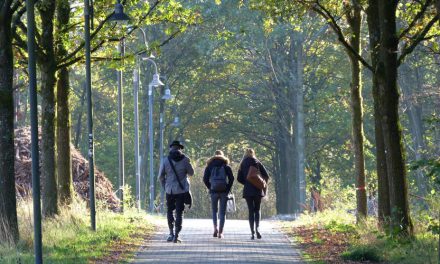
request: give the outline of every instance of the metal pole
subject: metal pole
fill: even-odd
[[[164,94],[165,87],[163,85],[161,88],[160,110],[160,135],[159,158],[160,162],[159,167],[159,172],[157,173],[160,173],[160,169],[163,162],[164,156],[164,146],[163,148],[164,140],[164,117],[165,101],[162,97]],[[163,213],[164,207],[164,188],[160,188],[160,198],[161,202],[160,207],[160,212]],[[158,179],[159,177],[161,175],[158,175]]]
[[[124,152],[123,129],[123,95],[122,91],[123,79],[123,71],[119,69],[118,74],[118,143],[119,165],[119,185],[121,208],[121,212],[125,211],[124,210],[124,187],[125,183],[124,166]],[[125,54],[125,41],[126,40],[122,39],[119,44],[120,57],[123,58]]]
[[[135,164],[136,186],[136,206],[139,212],[140,208],[141,210],[140,193],[140,173],[139,150],[139,123],[138,102],[139,80],[139,60],[137,57],[136,62],[136,66],[134,70],[134,117],[135,140],[134,144],[135,150]]]
[[[34,243],[35,263],[39,264],[43,263],[42,250],[41,212],[40,191],[39,159],[38,140],[38,125],[37,92],[36,71],[35,48],[35,25],[34,2],[33,0],[26,0],[27,19],[28,59],[29,83],[30,110],[31,130],[31,145],[32,167],[32,181],[33,203],[34,238]]]
[[[153,124],[153,99],[154,101],[153,87],[151,83],[150,83],[148,88],[149,102],[149,143],[150,169],[149,167],[150,175],[150,186],[149,190],[150,194],[150,201],[149,206],[150,212],[154,212],[154,162],[153,157],[154,145]]]
[[[88,134],[88,144],[89,142],[88,150],[89,172],[89,194],[91,225],[91,229],[96,232],[96,220],[95,197],[95,186],[94,163],[94,151],[93,128],[93,113],[92,104],[91,81],[91,67],[90,34],[90,9],[89,0],[84,0],[84,8],[85,28],[84,33],[85,41],[86,73],[86,90],[87,102]]]

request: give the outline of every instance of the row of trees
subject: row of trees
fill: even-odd
[[[41,104],[41,132],[42,136],[41,153],[41,171],[43,182],[42,203],[43,216],[50,217],[58,213],[60,205],[72,203],[72,180],[70,146],[71,139],[70,112],[69,100],[70,94],[70,68],[82,62],[84,55],[84,47],[82,15],[83,11],[80,1],[48,1],[42,0],[35,2],[37,13],[36,48]],[[0,18],[0,33],[1,45],[0,60],[2,65],[0,69],[1,80],[0,127],[0,172],[0,238],[10,237],[15,243],[19,237],[17,221],[14,176],[14,102],[14,71],[21,74],[20,79],[24,79],[27,57],[26,22],[26,12],[25,1],[18,0],[14,1],[5,0],[0,2],[1,11]],[[190,24],[194,23],[196,17],[190,9],[181,5],[178,1],[165,1],[157,0],[148,2],[142,1],[131,1],[125,6],[132,18],[133,26],[128,33],[145,24],[162,24],[168,28],[168,34],[157,40],[158,45],[173,38]],[[107,22],[113,11],[113,3],[96,2],[93,7],[93,19],[91,23],[92,50],[97,57],[111,59],[112,40],[118,40],[126,35],[128,30]]]
[[[371,72],[375,123],[376,160],[377,166],[379,201],[379,219],[385,226],[388,222],[390,230],[396,230],[405,234],[412,234],[412,225],[409,213],[407,171],[405,164],[405,153],[399,115],[398,67],[402,65],[409,54],[424,40],[428,46],[433,46],[432,40],[436,38],[438,31],[433,25],[439,21],[439,1],[423,1],[419,2],[405,1],[356,1],[265,1],[264,8],[275,18],[297,17],[299,13],[311,11],[325,19],[336,35],[340,44],[344,47],[350,60],[351,68],[351,97],[353,146],[355,161],[358,217],[367,215],[364,163],[362,100],[361,93],[361,64]],[[366,58],[361,51],[362,25],[362,17],[366,17],[368,32],[368,47],[367,52],[371,58]]]
[[[412,231],[409,212],[408,178],[411,182],[409,191],[416,190],[421,197],[431,189],[420,169],[409,176],[404,162],[435,157],[440,153],[440,132],[436,127],[438,116],[439,57],[438,52],[438,1],[431,0],[417,1],[406,0],[396,1],[323,1],[307,0],[291,1],[273,0],[244,2],[226,0],[222,1],[194,1],[183,6],[177,1],[130,1],[126,6],[135,27],[144,23],[160,25],[148,27],[147,33],[151,49],[156,49],[161,75],[165,75],[175,97],[166,112],[166,139],[177,137],[184,140],[188,154],[194,159],[206,159],[216,149],[223,148],[235,163],[240,161],[243,147],[252,146],[273,175],[277,213],[300,213],[307,205],[307,187],[338,183],[356,188],[357,213],[360,218],[366,215],[367,195],[374,196],[374,189],[378,191],[380,210],[379,217],[384,226],[409,235]],[[52,29],[43,30],[49,22],[38,21],[38,46],[42,107],[43,158],[42,173],[46,178],[43,189],[52,186],[52,191],[43,195],[43,207],[47,216],[54,214],[60,201],[67,204],[71,196],[71,176],[69,160],[63,149],[71,140],[86,154],[87,148],[86,130],[84,126],[84,96],[83,87],[81,10],[74,3],[54,4],[52,15],[40,1],[42,13],[57,19]],[[96,3],[93,37],[95,120],[96,164],[117,184],[116,96],[114,68],[123,69],[125,79],[131,79],[134,66],[134,53],[145,48],[134,28],[126,30],[127,53],[122,67],[113,40],[119,40],[123,35],[121,29],[107,22],[112,7],[104,3]],[[0,44],[10,47],[9,65],[8,85],[0,85],[2,93],[0,109],[2,134],[0,159],[1,169],[0,215],[10,224],[5,230],[14,230],[16,218],[13,190],[13,126],[14,102],[12,97],[14,72],[25,72],[26,55],[22,3],[5,1],[9,6],[10,22],[2,15],[1,26],[12,30],[9,39],[0,37]],[[125,153],[132,153],[133,142],[132,95],[131,89],[124,88]],[[147,185],[147,104],[141,103],[141,146],[143,186]],[[133,155],[126,154],[127,185],[135,186]],[[22,104],[16,103],[15,109],[26,108],[26,92],[22,91]],[[142,83],[148,83],[149,74],[142,65]],[[181,125],[176,128],[171,125],[176,115],[180,115]],[[141,93],[139,102],[148,102],[145,88]],[[158,127],[158,103],[154,111],[154,125]],[[55,60],[46,63],[46,54],[53,54]],[[403,95],[399,105],[398,83]],[[187,29],[187,25],[199,21],[204,21]],[[45,147],[52,138],[48,152]],[[70,114],[73,121],[69,129]],[[157,129],[155,139],[160,140]],[[49,34],[43,42],[43,34]]]

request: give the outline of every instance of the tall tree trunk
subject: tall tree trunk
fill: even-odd
[[[390,217],[391,213],[389,197],[389,189],[386,160],[385,155],[385,148],[381,120],[380,100],[378,88],[377,67],[379,60],[380,25],[378,13],[379,11],[378,0],[369,0],[369,3],[367,11],[367,18],[369,34],[369,43],[372,65],[374,70],[372,84],[372,89],[374,109],[374,118],[376,154],[376,166],[378,181],[378,214],[379,224],[384,228]]]
[[[58,213],[58,198],[56,177],[55,164],[55,120],[55,104],[54,91],[56,80],[55,76],[56,70],[56,65],[54,49],[54,42],[53,31],[54,27],[53,22],[55,10],[55,1],[48,0],[40,2],[38,6],[38,10],[40,14],[42,33],[41,44],[42,48],[38,55],[38,59],[41,76],[42,115],[42,144],[41,148],[42,158],[42,174],[44,183],[42,195],[43,201],[43,205],[42,209],[44,216],[52,216]]]
[[[302,33],[292,30],[290,36],[289,59],[288,63],[289,67],[289,89],[290,107],[288,108],[292,117],[291,159],[292,167],[292,171],[293,187],[291,200],[294,201],[293,207],[294,213],[301,212],[305,203],[305,189],[304,154],[305,145],[304,136],[304,112],[303,107],[304,103],[303,88],[303,57],[303,46]]]
[[[70,87],[69,82],[69,72],[67,68],[63,68],[58,71],[57,92],[57,145],[57,170],[59,194],[59,199],[61,204],[67,205],[72,203],[73,191],[72,163],[71,159],[70,138],[71,138],[70,133],[71,125],[70,125],[69,96]]]
[[[275,193],[277,194],[281,194],[280,189],[281,191],[281,186],[280,182],[282,177],[280,169],[280,150],[279,152],[280,146],[280,141],[279,136],[277,133],[274,138],[275,140],[275,147],[274,154],[272,158],[273,168],[274,166],[273,176],[273,180],[275,188]],[[282,211],[281,206],[281,195],[276,195],[276,202],[275,200],[276,207],[276,211],[278,214]]]
[[[297,174],[299,186],[298,187],[299,200],[298,200],[300,204],[305,205],[306,199],[306,190],[305,167],[305,132],[304,99],[304,92],[303,73],[304,69],[303,60],[303,38],[301,33],[298,33],[296,41],[296,55],[297,59],[296,61],[297,65],[296,92],[295,110],[296,124],[295,129],[296,127],[296,140],[297,164]],[[299,211],[302,211],[302,207],[299,207]]]
[[[71,138],[71,129],[69,105],[69,95],[70,91],[69,76],[69,72],[67,68],[64,67],[58,70],[57,93],[57,138],[57,168],[59,199],[61,204],[68,205],[72,203],[73,191],[72,163],[71,158],[70,140]],[[68,27],[70,15],[70,6],[68,0],[59,0],[57,7],[57,33],[57,57],[61,58],[67,55],[67,51],[64,45],[63,39],[68,37],[66,28]]]
[[[351,87],[350,91],[351,97],[352,123],[352,139],[354,152],[356,183],[357,219],[358,221],[367,216],[367,206],[366,185],[365,172],[364,149],[363,113],[362,96],[361,68],[360,61],[351,53],[353,52],[347,51],[350,59],[351,67]],[[351,0],[352,4],[349,6],[350,12],[347,12],[346,16],[351,32],[349,40],[351,46],[356,53],[360,54],[361,48],[360,37],[361,39],[361,22],[362,18],[361,13],[361,4],[356,0]]]
[[[386,155],[390,195],[391,215],[391,230],[399,234],[408,235],[412,235],[413,228],[409,212],[407,178],[405,164],[404,150],[402,140],[402,135],[400,127],[398,110],[399,98],[397,83],[397,75],[398,64],[397,60],[398,42],[396,27],[396,15],[397,1],[379,1],[379,13],[381,33],[380,46],[380,61],[378,67],[379,94],[381,98],[382,116],[382,124]]]
[[[0,151],[0,229],[0,241],[9,241],[13,243],[18,242],[19,234],[17,219],[15,185],[14,162],[14,125],[13,120],[14,116],[13,93],[13,56],[12,47],[11,24],[11,19],[12,13],[9,7],[10,3],[2,1],[3,6],[0,10]]]

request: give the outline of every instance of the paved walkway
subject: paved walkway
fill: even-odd
[[[174,263],[237,263],[302,263],[299,253],[289,241],[284,234],[280,233],[274,226],[274,223],[269,221],[262,221],[260,231],[263,237],[261,240],[250,240],[250,234],[248,222],[243,220],[227,220],[225,226],[224,238],[220,239],[212,237],[212,220],[204,219],[184,219],[181,237],[184,243],[169,243],[165,241],[168,233],[166,226],[161,226],[159,230],[152,239],[137,255],[133,263],[165,263],[169,264]]]

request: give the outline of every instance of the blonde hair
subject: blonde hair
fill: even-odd
[[[244,160],[245,159],[249,157],[256,158],[255,152],[254,149],[250,148],[247,148],[244,153],[242,160],[240,163],[240,168],[241,166],[241,165]]]
[[[223,151],[219,150],[216,150],[215,153],[215,155],[220,156],[224,156],[224,155]]]

